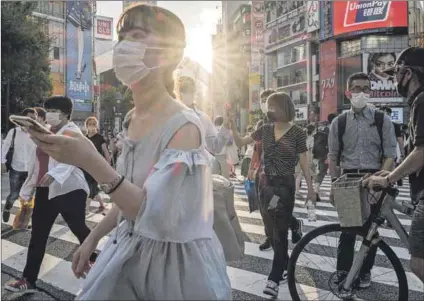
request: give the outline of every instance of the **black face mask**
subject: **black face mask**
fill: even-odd
[[[268,121],[275,122],[278,120],[276,112],[267,112],[267,118],[270,120]]]
[[[405,77],[406,73],[404,73],[400,81],[396,83],[396,88],[398,93],[402,96],[406,98],[408,94],[409,86],[411,78],[407,81],[405,85],[402,84],[403,81]]]

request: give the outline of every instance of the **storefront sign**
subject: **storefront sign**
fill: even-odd
[[[320,1],[320,15],[319,13],[320,19],[320,40],[324,40],[333,36],[333,1]]]
[[[296,107],[295,110],[295,121],[306,121],[308,116],[308,107]]]
[[[261,76],[263,76],[264,70],[264,5],[264,1],[252,1],[251,32],[251,59],[249,71],[249,110],[255,110],[259,105],[259,93],[261,89]]]
[[[398,94],[396,89],[395,80],[394,76],[389,76],[382,71],[394,65],[397,57],[397,53],[364,53],[363,56],[363,72],[368,73],[371,83],[371,90],[370,102],[376,103],[399,102],[403,102],[403,97]]]
[[[399,107],[395,108],[390,108],[392,109],[392,113],[391,118],[393,122],[399,123],[403,124],[403,108]]]
[[[110,17],[96,16],[95,23],[95,38],[99,39],[108,40],[112,40],[113,38],[113,18]]]
[[[320,43],[320,80],[321,78],[320,87],[320,120],[327,120],[328,114],[337,112],[337,107],[338,103],[337,98],[337,44],[335,40],[331,40]]]
[[[304,33],[305,31],[305,16],[299,16],[287,22],[288,23],[281,24],[273,28],[268,30],[265,35],[265,39],[264,43],[266,48],[275,45],[284,41],[295,37]]]
[[[356,34],[359,32],[372,32],[385,31],[389,28],[400,27],[408,27],[408,5],[407,1],[334,1],[334,11],[333,15],[334,29],[334,35],[349,34]]]
[[[306,13],[307,17],[307,32],[312,32],[317,30],[320,28],[319,9],[319,2],[321,1],[307,1],[307,9]]]

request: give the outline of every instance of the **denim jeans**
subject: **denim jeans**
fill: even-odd
[[[6,199],[5,209],[8,210],[13,207],[14,202],[19,198],[19,194],[22,187],[29,173],[25,172],[16,171],[12,169],[9,172],[9,178],[10,192]]]

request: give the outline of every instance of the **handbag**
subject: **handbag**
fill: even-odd
[[[12,138],[12,142],[10,147],[6,155],[6,163],[5,161],[6,170],[7,172],[11,170],[12,168],[12,163],[14,151],[15,142],[16,132],[16,128],[14,128],[14,130]]]
[[[32,216],[34,204],[34,199],[33,197],[31,201],[26,201],[20,198],[20,202],[21,206],[13,222],[13,228],[14,230],[21,229],[26,229]]]
[[[219,175],[213,175],[214,214],[214,229],[217,236],[220,241],[223,248],[225,257],[227,262],[236,261],[242,259],[244,255],[244,241],[246,240],[246,236],[242,230],[238,219],[234,205],[234,187],[232,183],[225,178]]]
[[[251,213],[259,209],[258,199],[256,191],[255,182],[252,180],[246,180],[244,183],[246,193],[248,197],[249,209],[250,213]]]

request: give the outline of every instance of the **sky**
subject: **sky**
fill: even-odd
[[[218,21],[221,16],[221,1],[158,1],[158,6],[168,9],[176,14],[182,21],[186,27],[187,43],[185,51],[186,56],[198,62],[210,73],[212,69],[212,39],[211,35],[215,33]],[[122,1],[97,1],[97,15],[113,17],[115,26],[120,14],[122,13]],[[116,31],[113,39],[117,39]]]

